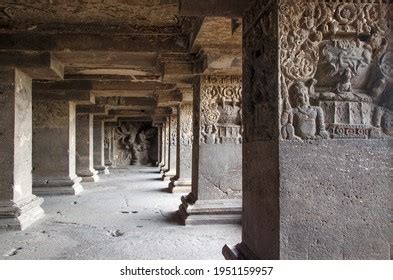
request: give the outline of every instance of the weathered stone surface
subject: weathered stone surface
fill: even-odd
[[[192,132],[193,126],[192,128],[193,105],[192,103],[184,103],[178,106],[177,125],[177,147],[176,176],[171,179],[171,183],[169,185],[169,191],[173,193],[176,192],[182,192],[187,193],[191,192],[191,185],[192,163],[192,145],[193,137]]]
[[[0,64],[6,67],[16,67],[21,70],[31,78],[33,79],[50,80],[59,80],[63,79],[64,75],[64,65],[52,54],[48,52],[41,53],[39,52],[20,52],[11,50],[13,51],[0,51]]]
[[[176,114],[171,115],[169,119],[170,119],[169,124],[169,133],[168,154],[168,162],[167,169],[163,174],[162,179],[163,181],[167,181],[171,180],[171,178],[176,176],[176,172],[177,150],[177,123],[178,119],[177,115],[177,111],[176,110]]]
[[[75,195],[84,190],[80,184],[81,178],[76,175],[76,163],[75,154],[76,148],[75,144],[76,114],[76,107],[75,103],[67,101],[43,100],[35,100],[33,97],[33,192],[38,195]]]
[[[252,4],[252,0],[244,0],[240,1],[234,0],[218,0],[214,1],[202,0],[180,0],[180,15],[185,16],[206,16],[229,17],[241,17],[246,9]]]
[[[244,19],[244,89],[243,93],[245,126],[243,150],[243,242],[234,248],[224,247],[223,252],[227,258],[248,259],[390,259],[391,235],[389,230],[391,175],[392,140],[389,134],[389,124],[379,122],[382,118],[387,119],[391,109],[388,101],[390,80],[384,73],[383,59],[387,54],[384,36],[386,27],[384,16],[387,7],[382,2],[374,3],[363,1],[357,3],[289,1],[257,1]],[[319,17],[317,10],[323,10],[326,15]],[[377,17],[370,16],[371,9]]]
[[[98,173],[94,168],[93,159],[93,114],[77,114],[76,119],[76,174],[82,178],[82,182],[96,182],[99,180]]]
[[[209,215],[214,215],[216,222],[239,222],[241,218],[242,168],[242,158],[241,109],[241,76],[202,76],[194,88],[193,133],[192,170],[192,192],[187,198],[183,197],[179,212],[183,222],[187,224],[189,217],[192,222],[192,216],[198,213],[198,208],[202,207],[204,212]],[[225,201],[222,201],[222,209],[216,206],[221,204],[215,200],[233,200],[229,211],[225,205]],[[235,214],[233,203],[238,203]],[[211,208],[207,211],[209,203],[211,201]],[[205,221],[211,222],[213,216]],[[187,211],[192,207],[193,211]],[[189,203],[187,207],[184,202]]]
[[[0,229],[20,230],[24,229],[43,216],[43,211],[40,206],[43,200],[32,195],[32,177],[31,173],[32,167],[32,103],[31,78],[24,73],[17,69],[3,70],[0,73],[0,81],[1,85],[0,96],[0,202]]]
[[[104,144],[105,136],[104,123],[103,119],[98,116],[94,116],[93,121],[93,165],[95,170],[100,174],[109,174],[109,170],[108,169],[105,165],[104,152]]]

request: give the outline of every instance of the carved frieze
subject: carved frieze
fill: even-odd
[[[241,106],[242,82],[240,76],[203,76],[201,80],[200,101],[200,143],[209,144],[236,143],[240,144],[242,140],[241,126],[242,126]]]
[[[300,1],[282,0],[279,5],[280,68],[281,72],[280,84],[280,96],[281,138],[286,139],[355,138],[366,138],[386,136],[391,129],[390,117],[392,108],[391,104],[392,58],[386,37],[388,29],[386,13],[387,9],[387,2],[381,1],[328,1]]]

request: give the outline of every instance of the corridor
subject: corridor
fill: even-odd
[[[177,221],[175,213],[180,203],[180,197],[185,194],[172,194],[165,191],[169,183],[160,180],[160,175],[157,167],[131,167],[122,169],[112,169],[111,174],[100,176],[101,180],[97,183],[84,183],[85,191],[77,196],[46,197],[42,207],[45,211],[46,216],[23,232],[16,231],[0,232],[0,259],[9,259],[126,259],[223,259],[221,252],[223,245],[236,243],[241,237],[241,227],[237,225],[220,225],[180,226]]]

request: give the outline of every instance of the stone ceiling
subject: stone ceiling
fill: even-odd
[[[109,1],[87,0],[68,1],[50,0],[22,1],[18,0],[0,2],[0,25],[21,24],[26,26],[27,30],[33,30],[42,24],[51,25],[59,24],[70,25],[79,25],[83,24],[98,25],[125,26],[175,26],[179,25],[178,8],[178,0],[113,0]]]

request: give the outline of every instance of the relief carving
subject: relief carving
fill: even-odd
[[[391,83],[392,79],[392,54],[388,50],[388,40],[385,38],[388,30],[386,17],[387,5],[380,1],[350,1],[346,3],[320,1],[316,2],[283,0],[280,4],[280,31],[281,95],[281,138],[286,139],[355,138],[377,138],[391,135],[392,125]]]
[[[242,141],[242,136],[241,97],[242,87],[241,78],[238,76],[204,76],[201,82],[201,99],[200,104],[201,108],[200,133],[200,142],[206,144],[218,144],[233,143],[240,144]]]
[[[152,145],[153,140],[156,134],[156,130],[143,124],[131,123],[122,122],[119,126],[115,128],[114,135],[114,144],[116,148],[114,155],[115,165],[118,166],[141,165],[146,165],[152,163],[154,163],[154,159],[150,158],[149,151]]]
[[[170,118],[170,145],[172,146],[176,146],[177,144],[177,117],[176,115],[172,115]]]
[[[180,109],[179,112],[181,115],[181,124],[180,139],[181,145],[186,146],[192,146],[193,138],[192,124],[193,112],[193,105],[191,104],[183,104]]]

